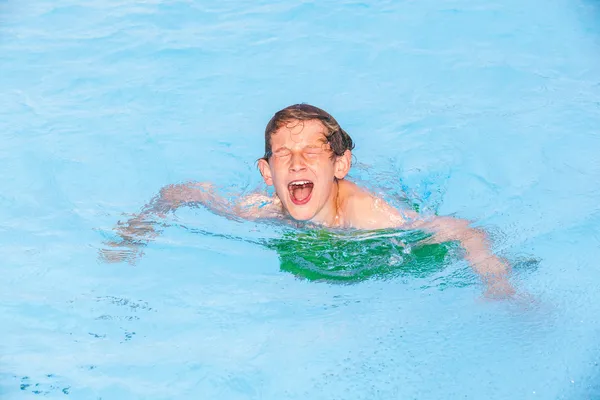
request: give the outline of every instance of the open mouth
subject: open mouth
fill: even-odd
[[[288,183],[288,189],[290,193],[290,197],[293,203],[297,205],[302,205],[308,203],[311,197],[312,192],[314,185],[312,181],[306,180],[296,180]]]

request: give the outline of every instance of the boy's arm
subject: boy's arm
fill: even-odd
[[[507,262],[490,251],[490,244],[485,232],[479,229],[471,227],[469,221],[450,217],[440,217],[436,216],[426,220],[416,220],[410,224],[410,229],[421,229],[434,234],[428,241],[435,243],[440,243],[450,241],[458,241],[465,252],[465,258],[487,286],[486,296],[495,298],[510,297],[516,292],[509,281],[509,277],[511,268]]]
[[[165,186],[148,204],[143,207],[141,212],[135,215],[125,222],[119,221],[116,230],[117,234],[126,242],[134,242],[146,240],[156,236],[153,219],[157,217],[164,218],[168,212],[173,211],[182,206],[194,204],[201,204],[217,213],[226,215],[231,213],[231,209],[225,200],[215,194],[210,184],[204,183],[191,183],[189,184],[176,184]]]
[[[425,219],[417,213],[411,210],[399,210],[391,206],[381,199],[363,195],[356,196],[349,208],[349,212],[356,217],[360,215],[361,222],[355,225],[356,228],[365,229],[397,228],[404,229],[421,229],[434,235],[426,241],[430,243],[440,243],[450,241],[458,241],[465,252],[465,258],[487,286],[486,295],[490,297],[505,297],[513,295],[515,291],[509,281],[510,267],[504,260],[493,254],[490,250],[490,246],[487,236],[484,231],[471,227],[469,221],[450,217],[440,217],[436,216]]]
[[[164,218],[168,212],[173,211],[182,206],[191,205],[201,205],[215,213],[229,218],[250,220],[263,217],[277,217],[277,204],[266,196],[255,194],[243,198],[236,202],[230,202],[215,193],[213,185],[206,183],[171,184],[161,189],[160,193],[145,206],[140,213],[135,215],[125,222],[119,221],[115,230],[121,240],[104,242],[108,246],[118,250],[101,249],[101,258],[108,262],[133,261],[143,246],[158,235],[155,228],[156,224],[156,217]]]

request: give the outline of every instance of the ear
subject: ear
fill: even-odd
[[[343,155],[336,157],[334,168],[334,174],[337,179],[343,179],[348,173],[350,169],[352,160],[352,154],[350,150],[346,150]]]
[[[258,167],[265,183],[269,186],[273,185],[273,183],[271,171],[270,167],[268,163],[265,159],[260,159],[258,162]]]

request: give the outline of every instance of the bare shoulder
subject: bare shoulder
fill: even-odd
[[[373,229],[396,228],[405,226],[407,222],[401,212],[376,195],[357,185],[348,181],[343,180],[339,182],[339,205],[340,211],[343,217],[344,225],[358,229]]]
[[[342,210],[346,210],[358,207],[370,206],[375,205],[376,197],[365,189],[352,182],[345,180],[341,180],[337,182],[339,187],[338,198],[339,205]]]

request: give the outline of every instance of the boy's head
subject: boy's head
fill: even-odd
[[[351,152],[354,146],[353,141],[332,116],[323,110],[307,104],[296,104],[288,107],[276,113],[266,126],[265,133],[265,156],[259,160],[258,165],[266,185],[273,185],[282,205],[295,220],[309,220],[315,222],[325,222],[336,210],[337,186],[336,181],[345,177],[351,167]]]

